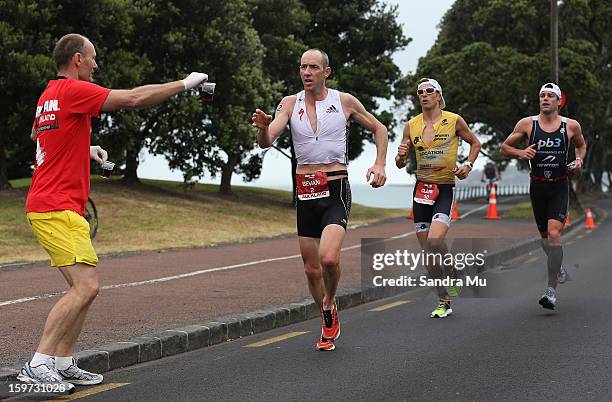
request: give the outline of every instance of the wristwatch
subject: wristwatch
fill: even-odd
[[[469,166],[470,170],[474,169],[473,168],[473,163],[469,161],[468,161],[466,162],[465,162],[464,166]]]

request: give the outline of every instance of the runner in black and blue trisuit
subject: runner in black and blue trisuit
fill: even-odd
[[[503,155],[530,160],[531,174],[530,196],[535,219],[542,238],[542,246],[548,258],[548,287],[538,302],[545,308],[554,309],[556,305],[556,292],[563,256],[561,244],[561,236],[569,208],[569,175],[581,169],[586,152],[586,146],[580,125],[577,121],[559,115],[561,96],[561,89],[555,83],[547,83],[541,87],[539,94],[540,104],[540,115],[527,117],[520,120],[500,149]],[[575,145],[576,159],[568,165],[568,154],[570,141]],[[523,150],[514,147],[523,137],[527,139],[528,147]]]

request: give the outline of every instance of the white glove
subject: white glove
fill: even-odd
[[[191,73],[191,74],[181,81],[182,81],[185,87],[185,90],[189,90],[194,88],[204,82],[208,80],[208,75],[204,73],[194,72]]]
[[[101,165],[107,160],[108,156],[106,151],[99,146],[90,146],[90,158],[94,160],[97,163]]]

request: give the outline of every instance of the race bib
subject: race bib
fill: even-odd
[[[438,197],[439,193],[439,189],[437,184],[430,184],[422,182],[419,182],[416,189],[414,198],[414,202],[427,205],[433,205]]]
[[[329,197],[329,190],[326,172],[318,171],[313,174],[296,174],[298,197],[299,200],[305,200]]]

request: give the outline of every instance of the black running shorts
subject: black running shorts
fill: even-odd
[[[415,183],[413,194],[413,211],[415,228],[416,232],[421,232],[428,231],[432,222],[437,220],[450,226],[452,209],[454,194],[454,186],[451,184],[438,184],[439,192],[438,197],[433,205],[420,204],[414,201],[417,186],[419,182]]]
[[[530,186],[530,195],[533,212],[539,232],[548,232],[548,220],[553,219],[565,223],[569,206],[569,181],[566,179],[555,182],[545,182],[532,180]]]
[[[307,200],[297,200],[297,226],[298,236],[314,238],[320,238],[323,230],[328,225],[333,224],[337,224],[341,226],[346,230],[349,218],[351,207],[351,192],[348,178],[327,181],[330,193],[329,197]]]

